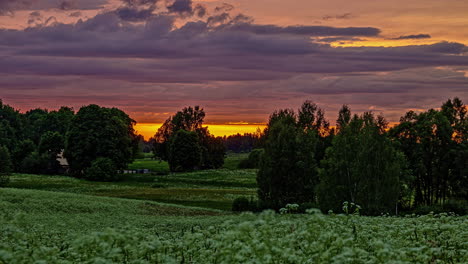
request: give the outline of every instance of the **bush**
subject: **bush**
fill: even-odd
[[[411,212],[417,215],[426,215],[432,212],[435,214],[445,213],[449,213],[452,212],[459,215],[464,215],[468,214],[468,202],[465,201],[451,200],[449,201],[443,205],[420,206],[415,209]]]
[[[307,203],[303,203],[299,205],[299,207],[298,212],[301,213],[306,213],[307,210],[312,209],[316,209],[320,207],[315,203],[309,202]]]
[[[465,201],[451,200],[444,204],[443,208],[445,212],[451,212],[455,213],[459,215],[467,215],[468,213],[468,201],[464,200]]]
[[[264,149],[254,149],[249,155],[247,159],[242,160],[238,165],[239,169],[248,169],[259,168],[260,164],[260,161],[264,152]]]
[[[245,211],[249,211],[249,201],[247,198],[243,197],[239,197],[234,200],[232,206],[232,211],[239,212]]]
[[[114,163],[111,159],[107,158],[97,158],[94,162],[93,160],[91,167],[87,168],[85,172],[85,178],[89,180],[96,181],[117,181],[119,178],[116,167]]]
[[[9,152],[7,148],[3,146],[0,146],[0,187],[2,187],[6,186],[9,182],[9,177],[11,173],[12,169],[12,165],[11,158]]]
[[[256,212],[260,211],[260,209],[258,205],[258,202],[252,199],[250,199],[250,200],[245,197],[239,197],[234,200],[232,206],[232,211],[237,212],[243,212],[247,211]]]

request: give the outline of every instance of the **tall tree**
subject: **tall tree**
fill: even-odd
[[[66,139],[65,156],[69,163],[71,172],[78,176],[82,175],[85,169],[90,167],[93,161],[99,157],[111,159],[117,169],[124,169],[133,159],[137,142],[135,133],[133,127],[135,123],[127,114],[120,110],[115,108],[106,108],[95,105],[90,105],[81,108],[72,120]]]
[[[11,173],[13,168],[10,156],[8,149],[4,146],[0,146],[0,187],[3,187],[8,184],[9,180],[10,173]]]
[[[306,100],[302,105],[298,112],[298,126],[307,131],[317,134],[318,140],[315,152],[315,159],[317,162],[317,164],[324,158],[326,149],[331,145],[331,141],[333,137],[333,130],[330,130],[329,123],[325,118],[324,111],[317,106],[316,104],[309,100]]]
[[[24,130],[23,125],[24,125],[19,111],[8,105],[3,104],[2,100],[0,98],[0,145],[7,147],[10,152],[14,150],[19,141],[23,139],[23,132]]]
[[[198,140],[197,133],[181,129],[175,133],[175,134],[171,139],[170,145],[169,164],[171,171],[189,171],[194,169],[200,164],[201,156],[201,149]]]
[[[333,138],[332,146],[327,150],[325,158],[322,162],[323,168],[320,172],[320,183],[318,188],[319,204],[323,210],[330,210],[339,211],[344,200],[362,205],[368,214],[378,214],[386,212],[393,212],[400,195],[401,182],[404,178],[406,165],[403,153],[397,151],[390,139],[383,133],[381,118],[376,118],[370,113],[350,118],[350,110],[345,105],[340,111],[338,121],[339,133]]]
[[[291,110],[281,110],[274,112],[271,116],[266,131],[266,137],[265,150],[257,176],[258,192],[259,198],[264,206],[277,209],[289,203],[300,203],[313,202],[315,197],[314,189],[318,179],[316,161],[314,155],[317,142],[317,131],[306,128],[303,122],[299,122],[295,113]]]

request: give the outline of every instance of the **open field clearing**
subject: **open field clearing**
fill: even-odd
[[[315,211],[305,215],[280,215],[269,212],[259,214],[227,215],[221,211],[177,206],[151,202],[34,190],[22,190],[7,188],[0,191],[1,212],[0,263],[108,263],[466,263],[468,259],[468,218],[443,215],[433,215],[418,217],[367,217],[338,215],[326,216]]]

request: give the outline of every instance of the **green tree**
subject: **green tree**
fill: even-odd
[[[30,154],[36,150],[36,146],[32,140],[28,139],[24,140],[22,140],[18,142],[11,154],[14,167],[14,171],[21,171],[21,165],[24,159],[30,155]]]
[[[195,132],[188,131],[181,129],[175,133],[175,134],[171,139],[169,158],[169,166],[171,171],[189,171],[194,169],[200,164],[201,156],[201,148],[198,142],[198,138]]]
[[[26,137],[31,140],[36,144],[34,145],[39,145],[41,137],[45,132],[49,130],[49,127],[46,121],[49,114],[48,110],[44,109],[36,108],[38,109],[33,109],[28,111],[24,114],[25,124],[25,131],[28,131],[25,134]]]
[[[296,115],[292,110],[282,110],[272,113],[265,133],[266,137],[265,148],[259,171],[257,175],[258,191],[259,198],[263,206],[271,208],[278,209],[289,203],[301,203],[314,202],[315,198],[314,190],[318,179],[316,161],[314,157],[315,149],[317,142],[317,131],[309,129],[302,122],[298,122]]]
[[[11,153],[22,139],[23,139],[24,123],[18,110],[16,110],[8,105],[3,104],[2,100],[0,98],[0,145],[6,146]]]
[[[367,214],[389,213],[394,211],[401,193],[401,185],[406,177],[406,164],[404,155],[395,148],[393,143],[384,133],[385,127],[381,127],[385,124],[382,118],[375,118],[370,112],[360,116],[356,115],[350,119],[350,110],[346,106],[341,109],[338,121],[339,132],[334,138],[331,147],[327,149],[325,158],[322,162],[322,168],[320,172],[320,183],[318,187],[319,203],[323,211],[329,210],[340,211],[342,203],[346,201],[353,202],[362,206]]]
[[[4,146],[0,146],[0,187],[2,187],[6,186],[9,182],[9,177],[12,171],[12,164],[10,155],[8,149]]]
[[[21,162],[20,166],[19,171],[23,173],[36,174],[51,174],[53,173],[49,170],[49,166],[50,158],[46,153],[39,153],[38,151],[34,151],[25,157]]]
[[[77,176],[82,176],[85,170],[91,166],[93,161],[99,158],[107,158],[111,159],[118,170],[124,169],[134,159],[134,153],[137,148],[138,141],[133,128],[135,121],[122,111],[115,108],[110,108],[100,107],[96,105],[91,105],[81,108],[72,120],[66,139],[65,150],[64,154],[70,166],[71,173]]]
[[[46,131],[42,136],[38,147],[38,151],[41,155],[46,156],[48,161],[47,164],[47,169],[45,173],[50,174],[54,174],[59,172],[61,168],[59,163],[57,159],[58,155],[64,150],[64,137],[58,132]]]

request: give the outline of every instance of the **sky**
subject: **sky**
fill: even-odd
[[[56,109],[63,105],[79,108],[92,103],[122,109],[138,122],[137,130],[149,138],[165,119],[185,106],[201,105],[206,111],[206,121],[214,135],[254,131],[268,121],[268,116],[276,109],[288,108],[297,109],[304,100],[311,100],[324,110],[333,125],[340,107],[347,103],[355,113],[370,111],[383,115],[391,122],[396,122],[408,110],[420,111],[439,107],[446,99],[457,97],[468,102],[468,0],[415,0],[411,1],[339,0],[240,0],[234,1],[198,0],[0,0],[0,97],[5,103],[23,111],[35,108]]]

